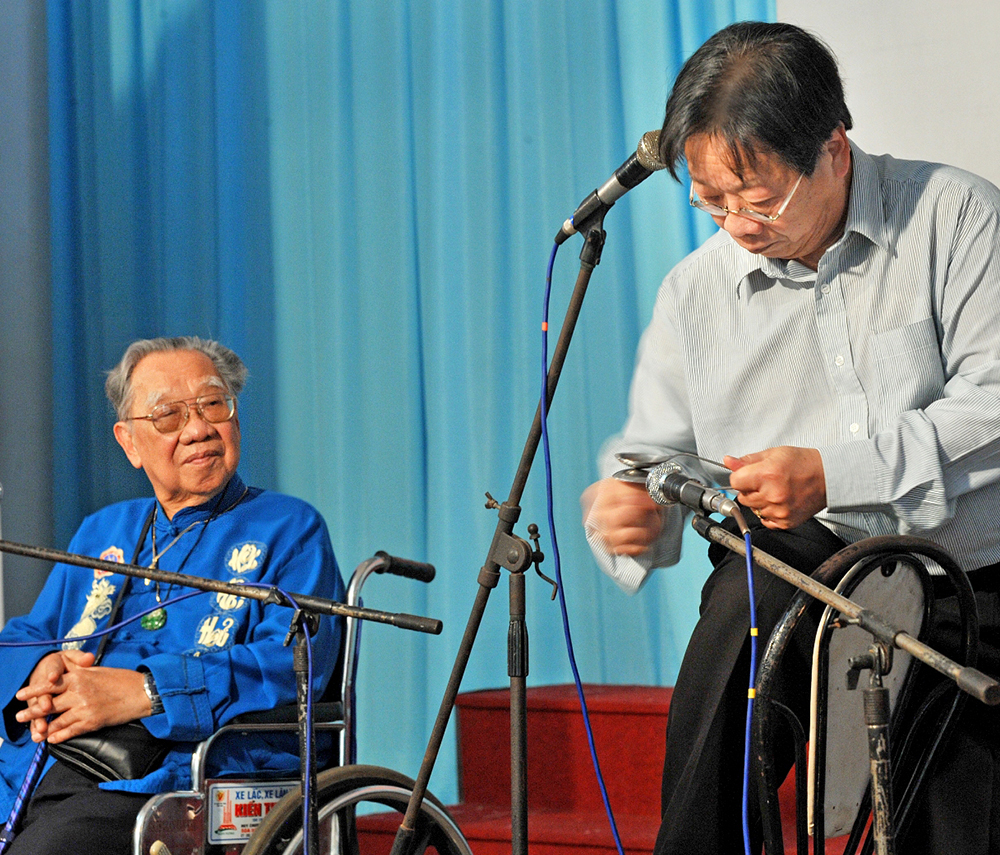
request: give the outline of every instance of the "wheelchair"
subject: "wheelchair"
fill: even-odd
[[[862,671],[870,668],[877,653],[868,632],[842,622],[828,605],[817,621],[813,649],[810,704],[807,720],[776,699],[783,658],[797,629],[808,627],[819,610],[814,599],[802,591],[795,596],[770,637],[758,670],[757,697],[752,738],[757,767],[765,855],[785,853],[778,789],[786,768],[775,760],[775,746],[793,745],[795,792],[795,853],[824,855],[827,838],[847,837],[836,845],[847,855],[871,851],[889,838],[903,834],[932,765],[953,729],[967,695],[948,680],[927,691],[920,679],[928,667],[899,651],[883,650],[885,673],[878,681],[889,695],[888,742],[883,799],[888,798],[894,827],[879,833],[874,816],[870,758],[863,705],[871,703],[856,687]],[[883,617],[894,627],[922,641],[933,623],[937,599],[930,569],[943,570],[942,586],[958,599],[960,649],[957,661],[965,666],[975,666],[978,646],[978,618],[973,591],[966,575],[945,551],[921,538],[894,536],[865,539],[836,553],[813,574],[815,579]]]
[[[237,717],[198,745],[191,759],[192,790],[160,793],[151,797],[138,814],[133,837],[133,855],[293,855],[302,851],[303,800],[299,779],[253,774],[216,779],[207,776],[212,748],[222,740],[254,734],[285,734],[292,739],[299,727],[295,705]],[[355,702],[354,683],[358,662],[361,619],[345,618],[344,642],[330,686],[321,701],[312,705],[315,737],[325,734],[332,743],[330,763],[315,777],[320,855],[359,851],[358,825],[371,809],[404,811],[415,783],[405,775],[383,767],[355,765]],[[444,855],[472,855],[468,843],[443,804],[428,792],[423,800],[415,837],[418,853],[430,849]],[[345,603],[360,606],[361,589],[370,574],[392,573],[430,583],[434,576],[433,566],[393,557],[381,551],[357,566],[347,587]]]

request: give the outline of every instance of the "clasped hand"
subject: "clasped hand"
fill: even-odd
[[[148,715],[152,708],[143,688],[143,674],[133,670],[95,666],[94,654],[77,650],[66,650],[49,654],[41,659],[33,670],[26,684],[14,696],[28,705],[16,714],[16,720],[29,725],[32,741],[39,742],[46,740],[54,744],[103,727],[123,723]]]
[[[726,456],[723,461],[731,471],[730,484],[740,503],[754,512],[768,528],[789,529],[802,524],[826,506],[825,478],[820,454],[818,449],[781,446],[739,457]],[[585,527],[613,554],[636,556],[646,551],[660,533],[663,523],[663,509],[652,500],[643,485],[608,479],[592,484],[581,497]]]

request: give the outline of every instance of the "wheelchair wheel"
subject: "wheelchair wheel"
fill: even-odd
[[[387,768],[355,765],[328,769],[317,776],[317,790],[319,822],[319,855],[369,855],[359,843],[355,819],[358,805],[391,808],[393,833],[402,820],[414,783],[410,778]],[[273,807],[246,845],[241,855],[300,855],[302,851],[302,797],[297,790],[287,794]],[[414,853],[435,852],[441,855],[472,855],[468,843],[444,806],[428,791],[423,801],[414,837]],[[388,853],[392,840],[390,836],[384,850]]]

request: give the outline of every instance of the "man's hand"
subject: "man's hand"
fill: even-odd
[[[16,698],[27,703],[27,707],[16,714],[17,720],[30,726],[32,740],[36,742],[47,740],[54,744],[110,725],[119,724],[149,715],[152,707],[143,687],[143,674],[132,670],[94,666],[94,654],[73,650],[68,650],[50,654],[42,659],[34,669],[26,685],[16,693]]]
[[[47,734],[47,717],[54,714],[53,695],[60,691],[61,678],[68,668],[64,652],[55,652],[45,656],[37,663],[24,687],[16,693],[15,697],[19,700],[26,702],[27,708],[15,714],[16,720],[28,724],[34,742],[41,742]],[[94,660],[93,654],[82,654],[77,651],[77,660],[79,664],[86,666],[92,665]]]
[[[630,483],[608,478],[591,485],[583,494],[581,498],[584,526],[596,535],[610,553],[632,556],[636,556],[646,551],[661,531],[663,520],[660,507],[650,497],[644,485]]]
[[[738,492],[738,500],[745,506],[754,511],[767,527],[777,529],[790,529],[805,522],[826,506],[825,479],[821,456],[817,449],[781,446],[735,458],[727,455],[723,461],[732,471],[730,486]]]

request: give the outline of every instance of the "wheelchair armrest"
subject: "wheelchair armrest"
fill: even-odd
[[[226,727],[236,726],[246,724],[297,724],[297,705],[291,704],[275,708],[248,713],[237,716],[227,723]],[[342,721],[344,713],[343,704],[339,701],[314,703],[312,707],[315,723],[325,723]]]
[[[296,730],[298,726],[297,705],[291,704],[271,709],[242,714],[223,725],[211,735],[197,745],[192,755],[191,766],[192,786],[193,790],[203,790],[209,752],[215,742],[227,734],[237,733],[242,730],[256,732],[279,731],[288,732]],[[316,731],[343,731],[345,726],[343,704],[339,701],[325,701],[313,704],[313,724]]]

